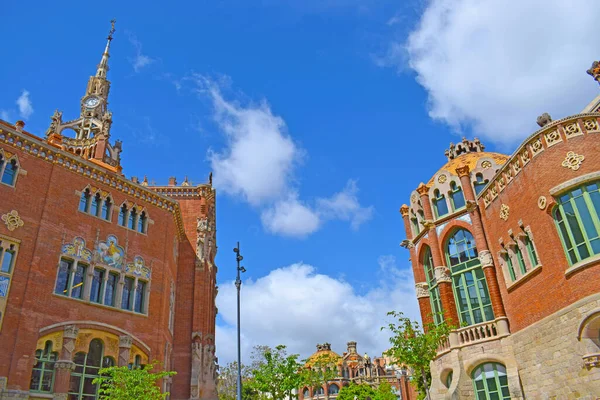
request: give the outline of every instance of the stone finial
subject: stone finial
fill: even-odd
[[[450,147],[444,152],[448,160],[451,160],[463,154],[474,152],[482,152],[485,150],[485,146],[482,144],[478,138],[474,138],[474,140],[470,141],[463,137],[462,141],[457,144],[450,143]]]
[[[422,195],[427,195],[429,191],[429,187],[423,183],[420,183],[416,190],[419,195],[424,196]]]
[[[139,181],[138,177],[132,176],[131,179],[132,182],[136,184],[140,183],[139,182]]]
[[[176,177],[169,177],[168,184],[168,186],[176,186],[177,184],[177,182]]]
[[[181,185],[182,186],[190,186],[190,184],[188,180],[188,177],[186,176],[185,175],[184,180]]]
[[[408,205],[404,204],[403,204],[400,209],[400,212],[403,217],[406,216],[408,216],[409,212],[409,208]]]
[[[552,122],[552,120],[551,116],[547,113],[543,113],[543,114],[537,117],[537,124],[541,127],[543,127]]]
[[[470,170],[468,165],[461,165],[461,166],[455,169],[455,171],[459,177],[465,176],[469,176],[469,174]]]
[[[141,184],[143,186],[148,186],[148,181],[147,176],[144,176],[144,178]]]
[[[592,76],[600,85],[600,62],[598,61],[594,61],[592,64],[591,68],[586,71],[590,76]]]
[[[21,132],[23,129],[25,125],[25,122],[21,120],[17,120],[15,124],[15,129],[19,132]]]

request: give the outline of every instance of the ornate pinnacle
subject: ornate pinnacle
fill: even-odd
[[[600,83],[600,62],[598,61],[594,61],[592,64],[591,68],[586,71],[589,75],[593,77],[594,79]]]
[[[113,39],[113,35],[115,31],[115,27],[116,19],[113,19],[109,22],[111,22],[111,30],[109,32],[109,36],[108,34],[107,40],[111,41]]]

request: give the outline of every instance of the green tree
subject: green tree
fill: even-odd
[[[237,397],[237,377],[238,373],[237,362],[232,362],[222,367],[220,367],[219,374],[217,381],[217,390],[220,400],[235,400]],[[244,395],[245,383],[250,379],[250,368],[242,364],[242,391],[243,389],[242,398],[245,399]],[[246,391],[246,393],[249,397],[250,393]]]
[[[392,390],[392,386],[391,385],[387,380],[382,380],[384,381],[381,381],[378,387],[375,392],[375,395],[374,400],[397,400],[397,397]]]
[[[302,377],[299,371],[302,366],[298,361],[299,354],[288,355],[284,345],[278,345],[273,349],[267,346],[256,346],[253,356],[254,363],[251,372],[252,378],[248,383],[250,387],[261,393],[269,395],[271,399],[276,400],[284,399],[286,397],[292,398],[292,391],[297,388],[302,384]]]
[[[437,351],[442,342],[448,339],[451,328],[445,321],[438,325],[431,323],[426,324],[422,330],[419,323],[403,316],[402,312],[389,312],[388,315],[397,319],[397,322],[390,323],[387,328],[393,333],[390,338],[391,348],[385,353],[393,358],[396,362],[400,362],[412,369],[422,385],[418,385],[419,392],[429,398],[429,387],[431,382],[430,367],[430,363],[437,355]]]
[[[374,400],[376,395],[375,391],[372,387],[367,384],[360,384],[350,383],[350,385],[343,387],[340,391],[337,397],[337,400]]]
[[[339,359],[331,354],[325,353],[308,360],[305,360],[305,364],[309,364],[301,371],[301,386],[308,386],[314,389],[322,386],[326,383],[334,379],[338,376],[337,369],[337,363]]]
[[[133,399],[156,400],[164,400],[169,393],[162,393],[158,385],[162,378],[172,376],[176,374],[176,372],[161,371],[153,373],[152,371],[157,363],[154,362],[141,368],[134,368],[130,369],[126,366],[104,368],[99,371],[100,376],[93,381],[94,384],[100,384],[99,393],[101,399],[106,400],[129,400]]]

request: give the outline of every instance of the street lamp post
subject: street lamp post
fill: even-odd
[[[241,341],[240,318],[240,300],[241,280],[240,273],[246,272],[246,269],[242,266],[240,266],[240,262],[243,260],[243,256],[240,253],[240,245],[237,241],[237,247],[232,250],[236,253],[237,271],[237,275],[235,283],[237,290],[237,343],[238,359],[237,396],[237,400],[242,400],[242,391],[241,368]]]

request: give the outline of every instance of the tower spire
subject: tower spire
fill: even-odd
[[[109,70],[108,62],[109,56],[110,45],[113,38],[113,35],[115,31],[115,27],[116,19],[111,19],[111,28],[108,35],[107,39],[107,43],[99,65],[98,66],[96,74],[96,77],[105,78],[108,70]]]

